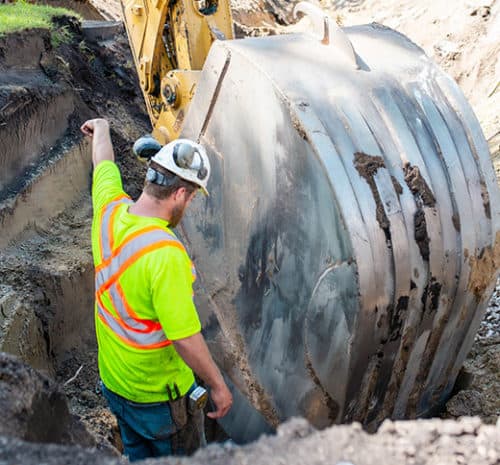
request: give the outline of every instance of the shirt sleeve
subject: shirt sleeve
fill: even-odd
[[[152,294],[153,304],[159,320],[169,340],[176,340],[189,337],[201,331],[201,324],[193,300],[193,277],[190,259],[184,251],[169,246],[166,250],[165,258],[154,267],[152,281]]]
[[[118,196],[127,194],[123,190],[122,179],[118,168],[116,164],[108,159],[99,163],[95,169],[93,174],[92,193],[92,198],[94,214],[100,211],[102,207]]]

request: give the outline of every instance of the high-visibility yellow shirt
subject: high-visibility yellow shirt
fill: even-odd
[[[193,276],[191,260],[184,250],[167,246],[148,252],[128,268],[118,279],[128,303],[138,317],[160,323],[168,339],[172,341],[192,336],[202,330],[193,299]],[[141,349],[127,344],[97,317],[97,306],[95,322],[99,352],[98,358],[100,377],[108,389],[132,401],[144,403],[168,400],[166,386],[177,385],[183,396],[194,382],[193,373],[176,351],[174,345],[152,349]],[[101,263],[100,236],[101,211],[109,202],[124,192],[118,167],[112,161],[103,161],[94,169],[92,192],[93,207],[92,246],[95,267]],[[114,219],[113,230],[114,247],[118,247],[131,234],[151,225],[158,225],[175,237],[165,220],[134,215],[128,212],[129,205],[123,204],[118,209]]]

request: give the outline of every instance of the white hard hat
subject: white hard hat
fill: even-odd
[[[208,195],[207,184],[210,174],[210,163],[204,147],[188,139],[178,139],[167,144],[157,153],[150,159],[154,162],[185,180],[193,183],[199,186],[206,195]]]

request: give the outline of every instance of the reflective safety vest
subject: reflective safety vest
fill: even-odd
[[[123,273],[140,258],[153,251],[163,247],[177,247],[185,252],[185,248],[177,238],[158,225],[147,226],[127,236],[120,245],[116,247],[113,234],[114,219],[119,207],[124,204],[133,204],[132,200],[127,195],[121,195],[103,207],[100,218],[100,263],[96,267],[95,283],[96,293],[97,315],[101,322],[126,344],[139,349],[154,349],[164,347],[171,344],[159,322],[140,318],[136,314],[127,301],[119,280]],[[102,298],[106,293],[109,298],[110,308],[106,307]]]

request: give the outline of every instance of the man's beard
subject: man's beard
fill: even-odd
[[[176,227],[182,218],[185,209],[185,205],[184,204],[182,205],[178,205],[172,210],[170,219],[169,223],[169,227],[174,228]]]

